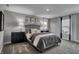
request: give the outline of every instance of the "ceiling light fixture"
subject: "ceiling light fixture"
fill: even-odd
[[[46,10],[47,12],[51,10],[47,8]]]

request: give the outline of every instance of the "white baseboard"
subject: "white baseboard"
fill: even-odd
[[[12,42],[10,41],[8,42],[4,42],[4,45],[9,44]]]

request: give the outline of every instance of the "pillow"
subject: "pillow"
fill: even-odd
[[[42,30],[37,30],[37,33],[40,33],[41,31]]]
[[[28,39],[30,39],[31,38],[31,34],[30,33],[26,33],[27,40]]]
[[[40,30],[36,29],[31,29],[31,33],[33,34],[36,33],[40,33]]]
[[[35,29],[31,29],[31,33],[33,34],[37,32],[36,31]]]

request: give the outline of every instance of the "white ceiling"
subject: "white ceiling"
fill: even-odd
[[[52,18],[55,17],[66,15],[74,13],[79,13],[79,4],[14,4],[12,5],[12,4],[7,6],[5,5],[1,5],[3,9],[4,9],[15,12],[24,14],[33,15],[40,17]],[[47,12],[46,9],[47,9],[51,10]]]

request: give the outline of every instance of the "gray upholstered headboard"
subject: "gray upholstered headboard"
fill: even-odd
[[[34,24],[27,24],[29,25],[25,25],[26,34],[30,29],[36,29],[40,30],[40,25]]]
[[[25,28],[29,28],[29,29],[33,28],[40,29],[40,26],[38,25],[30,24],[32,25],[28,24],[30,25],[25,25]]]

